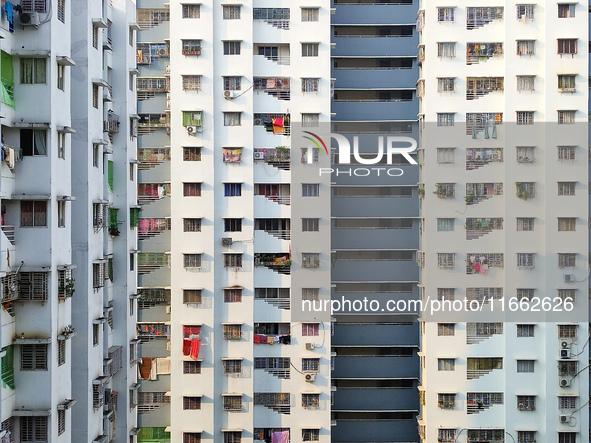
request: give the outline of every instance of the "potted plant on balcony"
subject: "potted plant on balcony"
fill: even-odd
[[[465,196],[465,201],[467,205],[470,205],[474,203],[476,199],[476,196],[472,194],[468,194],[466,195]]]
[[[516,194],[518,198],[526,200],[530,198],[530,194],[527,189],[524,183],[518,182],[516,182]]]

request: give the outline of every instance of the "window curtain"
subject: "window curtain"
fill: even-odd
[[[34,130],[34,155],[47,155],[46,138],[46,131],[42,130]]]
[[[21,83],[24,84],[32,84],[33,82],[33,65],[34,59],[21,59]]]
[[[34,58],[34,84],[41,84],[45,83],[46,79],[46,58]]]

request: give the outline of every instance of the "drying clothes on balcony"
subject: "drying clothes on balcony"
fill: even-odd
[[[273,344],[274,342],[273,336],[267,336],[266,339],[266,343],[269,344]]]
[[[287,430],[288,431],[274,432],[272,434],[271,443],[289,443],[289,431]]]
[[[266,88],[269,89],[274,89],[276,86],[276,80],[273,78],[268,78],[266,82]]]
[[[291,336],[289,335],[281,335],[283,336],[279,336],[279,343],[284,344],[285,344],[289,345],[291,342]]]
[[[156,374],[159,375],[167,375],[171,373],[171,358],[169,357],[165,357],[163,358],[156,358],[155,360]]]
[[[282,118],[273,118],[272,120],[272,124],[273,126],[284,127],[284,119]]]
[[[191,340],[185,339],[183,341],[183,355],[187,356],[190,355],[191,347]]]
[[[258,335],[254,335],[253,338],[253,342],[256,343],[260,344],[261,342],[261,338],[265,336]]]
[[[9,26],[9,32],[13,33],[14,31],[14,23],[13,6],[11,2],[7,1],[4,8],[6,13],[6,18],[8,22]]]
[[[196,360],[198,359],[200,343],[201,342],[197,339],[192,339],[194,340],[190,340],[191,344],[190,350],[190,354],[189,355],[191,359]]]
[[[139,232],[142,234],[147,234],[149,230],[149,225],[150,223],[148,219],[141,219],[140,221],[139,219],[138,226]]]
[[[482,264],[480,267],[480,274],[482,275],[486,275],[488,271],[488,264]]]
[[[150,357],[142,357],[139,364],[138,365],[138,375],[141,379],[146,380],[147,380],[151,379],[150,375],[151,375],[153,363],[154,363],[154,358]]]

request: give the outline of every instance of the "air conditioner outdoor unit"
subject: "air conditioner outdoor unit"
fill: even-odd
[[[571,379],[566,378],[562,378],[561,380],[560,378],[559,385],[561,387],[570,387],[571,385]]]
[[[560,352],[560,358],[562,359],[566,359],[570,357],[570,349],[561,349]]]
[[[157,52],[158,56],[163,57],[167,55],[167,50],[163,48],[159,48]]]
[[[569,423],[571,419],[571,416],[567,414],[561,414],[559,417],[560,424],[561,423]]]
[[[225,91],[224,92],[224,98],[228,99],[232,99],[235,98],[236,94],[236,92],[231,90],[227,90]]]
[[[263,123],[263,122],[262,118],[255,118],[254,121],[254,125],[262,125]]]
[[[170,314],[171,312],[171,306],[166,306],[165,309],[166,314]]]
[[[257,160],[263,160],[264,158],[264,152],[254,152],[254,159]]]
[[[227,247],[231,246],[233,243],[233,242],[232,238],[222,238],[222,246]]]
[[[305,381],[308,382],[314,382],[316,378],[316,374],[314,373],[306,373],[305,376]]]
[[[564,274],[564,281],[567,282],[575,282],[575,275],[571,274]]]
[[[313,350],[315,347],[314,343],[306,343],[306,350]]]
[[[21,26],[33,26],[37,27],[41,24],[40,23],[39,13],[31,11],[24,11],[19,14],[19,22]]]
[[[568,339],[568,338],[566,339],[561,339],[561,345],[560,345],[562,349],[569,349],[572,344],[572,339]]]
[[[197,126],[187,126],[187,130],[190,136],[191,135],[195,135],[197,132]]]

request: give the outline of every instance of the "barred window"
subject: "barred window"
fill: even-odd
[[[568,301],[572,302],[576,301],[576,289],[559,289],[557,290],[558,294],[558,297],[563,301]]]
[[[188,197],[190,197],[201,196],[201,187],[202,183],[198,182],[190,183],[185,182],[184,184],[183,182],[183,196]]]
[[[230,432],[224,432],[224,439],[223,443],[241,443],[241,439],[242,433],[241,431],[234,431]]]
[[[302,288],[302,300],[318,300],[319,298],[319,288]]]
[[[304,268],[318,268],[320,265],[320,254],[318,253],[302,253],[302,261],[301,266]]]
[[[184,432],[183,435],[183,443],[201,443],[201,433],[197,432]]]
[[[197,396],[183,396],[183,409],[186,410],[196,410],[201,409],[201,397]]]
[[[62,435],[65,431],[66,427],[66,410],[58,410],[57,422],[58,424],[58,435]]]
[[[232,374],[241,374],[242,368],[242,360],[238,359],[234,359],[236,360],[223,360],[223,373],[227,375]]]
[[[226,20],[236,19],[240,19],[241,7],[240,5],[224,5],[223,8],[223,19]]]
[[[224,218],[224,232],[241,232],[242,230],[242,218]]]
[[[564,92],[574,92],[574,91],[576,87],[576,75],[563,75],[559,74],[558,77],[558,87],[559,91]]]
[[[455,442],[456,440],[456,429],[447,429],[439,428],[438,431],[438,441],[443,442]]]
[[[26,443],[48,442],[48,417],[44,416],[24,416],[19,419],[20,425],[20,442]]]
[[[566,3],[564,4],[558,4],[558,18],[571,18],[575,17],[575,15],[576,3]]]
[[[536,440],[536,431],[517,431],[517,443],[534,443]]]
[[[302,53],[302,57],[317,57],[318,55],[319,44],[317,43],[302,43],[301,45]]]
[[[534,268],[535,266],[535,253],[517,253],[517,266],[520,268]]]
[[[20,5],[23,11],[32,11],[40,13],[46,13],[46,0],[21,0]]]
[[[517,20],[533,20],[534,18],[534,13],[535,5],[531,4],[518,4],[517,6],[516,4],[517,14]]]
[[[561,339],[569,338],[576,339],[577,337],[577,331],[578,325],[558,325],[558,338]]]
[[[533,300],[535,289],[529,288],[520,288],[516,290],[517,299],[520,300],[529,300],[529,301]]]
[[[102,262],[100,263],[93,263],[93,287],[96,291],[100,288],[104,287],[104,282],[106,278],[106,263]]]
[[[310,393],[306,393],[308,394],[302,394],[302,407],[308,409],[315,409],[319,408],[320,402],[320,394]]]
[[[184,268],[200,268],[202,264],[202,254],[183,254],[184,260]]]
[[[575,153],[576,147],[574,146],[558,146],[558,160],[575,160]]]
[[[319,83],[320,79],[318,78],[302,78],[301,81],[302,92],[306,93],[313,92],[318,92],[319,90]]]
[[[558,113],[558,124],[573,124],[575,123],[576,111],[574,110],[559,110]]]
[[[576,182],[558,182],[558,195],[561,196],[574,196],[575,194],[575,188]]]
[[[453,113],[437,113],[437,126],[454,126],[454,122],[455,114]]]
[[[318,197],[319,195],[319,184],[302,184],[302,197]]]
[[[201,161],[201,147],[183,147],[183,161]]]
[[[241,41],[224,41],[223,44],[223,54],[226,55],[240,55],[241,43]]]
[[[301,114],[302,122],[302,127],[317,127],[319,124],[319,118],[320,114],[314,113],[303,113]]]
[[[452,218],[438,218],[437,221],[437,231],[454,231],[454,221],[456,221]]]
[[[535,197],[536,193],[536,188],[534,182],[520,182],[516,183],[517,193],[517,197],[523,199],[527,199]]]
[[[558,408],[561,409],[576,409],[577,397],[571,396],[559,396],[558,399]]]
[[[437,162],[440,163],[453,163],[455,158],[455,148],[437,148]]]
[[[47,370],[47,344],[26,344],[21,346],[21,370],[26,371]]]
[[[456,55],[456,43],[454,42],[439,42],[438,44],[437,42],[438,48],[438,57],[445,57],[454,58]]]
[[[229,268],[241,268],[242,266],[242,254],[240,253],[229,253],[227,254],[223,254],[224,258],[224,267]]]
[[[516,114],[516,121],[518,125],[533,125],[534,123],[534,112],[532,111],[517,111]]]
[[[182,49],[181,51],[183,55],[200,55],[201,53],[201,40],[182,40]]]
[[[227,395],[223,397],[223,410],[228,411],[237,411],[242,409],[242,396],[229,396]]]
[[[58,366],[62,366],[66,361],[66,340],[58,340],[57,347],[58,347],[57,351],[58,357]]]
[[[438,22],[451,22],[455,21],[455,7],[439,7],[438,10]]]
[[[183,374],[201,374],[201,361],[183,361]]]
[[[576,265],[576,254],[574,253],[559,253],[558,256],[558,266],[559,268],[570,267],[575,267]]]
[[[441,268],[454,268],[455,266],[455,253],[439,253],[437,254],[438,258],[438,266]]]
[[[319,231],[319,219],[317,218],[303,218],[302,221],[302,231],[305,232],[315,232]]]
[[[567,218],[559,217],[558,220],[558,231],[575,231],[576,225],[576,218]]]
[[[183,292],[183,303],[186,304],[201,304],[202,302],[202,290],[198,289],[184,289]]]
[[[224,290],[223,288],[224,294],[224,302],[228,303],[241,302],[242,302],[242,288],[225,288]]]
[[[184,218],[183,220],[183,224],[184,232],[201,232],[202,220],[201,218]]]
[[[223,79],[223,86],[225,91],[237,91],[241,90],[241,76],[224,76]]]
[[[455,77],[452,77],[448,78],[438,78],[438,92],[454,92],[455,90]]]
[[[241,124],[241,112],[225,112],[223,113],[224,117],[224,126],[240,126]]]
[[[318,372],[320,369],[320,359],[318,358],[302,358],[302,371],[309,372]]]
[[[200,4],[183,4],[182,7],[182,18],[192,18],[192,19],[196,18],[200,18]]]
[[[437,288],[437,294],[438,300],[444,300],[442,299],[449,300],[454,300],[455,296],[455,288]]]
[[[453,323],[438,323],[438,336],[454,336],[455,334],[455,324]]]
[[[318,429],[302,429],[302,441],[306,442],[307,441],[319,441],[319,434],[320,430]]]
[[[454,371],[455,369],[455,359],[453,358],[439,358],[438,361],[438,371]]]
[[[238,340],[242,338],[242,325],[240,324],[224,324],[223,327],[223,338],[227,340]]]
[[[535,331],[535,325],[531,324],[518,324],[517,327],[517,337],[520,338],[525,338],[534,337]]]
[[[534,75],[530,75],[526,76],[517,76],[517,91],[521,92],[524,91],[534,91],[535,89],[535,80],[536,76]]]
[[[65,0],[58,0],[57,16],[59,21],[60,21],[63,23],[65,23]]]
[[[301,8],[301,21],[304,22],[315,22],[319,20],[319,8]]]
[[[201,82],[202,76],[200,75],[182,75],[182,84],[183,90],[189,90],[200,91],[201,89]]]
[[[302,336],[318,336],[319,334],[319,324],[317,323],[302,323]]]
[[[535,360],[517,360],[517,372],[520,373],[533,373],[535,369]]]

